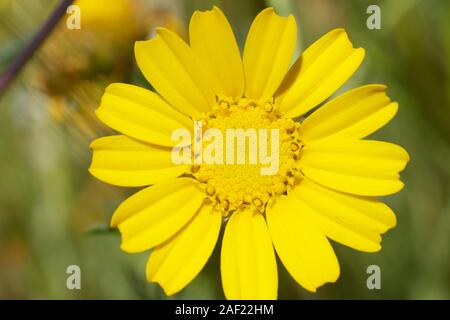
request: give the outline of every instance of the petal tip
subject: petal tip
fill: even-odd
[[[147,248],[141,248],[123,241],[123,235],[120,246],[120,248],[121,250],[127,253],[133,254],[134,253],[140,253],[147,250]],[[119,229],[120,231],[120,227],[119,225]]]
[[[163,37],[166,36],[179,36],[176,33],[169,29],[165,27],[158,27],[156,28],[155,29],[156,35],[153,39],[159,36]]]
[[[100,138],[98,139],[96,139],[92,141],[89,145],[89,147],[92,151],[97,148],[98,144],[99,144],[98,141]]]
[[[260,14],[263,13],[268,13],[268,12],[276,14],[275,9],[271,6],[269,7],[268,7],[264,9],[260,12]]]
[[[159,33],[159,29],[161,29],[161,27],[157,27],[156,30],[156,35],[148,39],[144,40],[135,41],[134,46],[134,51],[136,59],[137,60],[144,55],[145,55],[145,52],[142,51],[146,50],[146,48],[159,38],[160,34]],[[139,60],[138,63],[139,65]]]
[[[197,14],[197,15],[200,14],[206,14],[214,12],[222,12],[222,11],[218,6],[214,5],[210,8],[212,9],[200,10],[195,10],[192,16],[192,17]]]
[[[106,92],[104,93],[109,92],[115,91],[116,88],[120,85],[127,85],[123,83],[112,83],[110,84],[106,87],[104,91]]]
[[[378,83],[373,83],[375,84],[369,84],[363,85],[359,87],[353,89],[347,92],[349,92],[353,90],[362,90],[364,89],[372,91],[376,93],[386,93],[388,89],[387,85]],[[388,96],[389,100],[390,102],[390,98]]]
[[[155,38],[150,38],[152,39],[144,40],[135,41],[134,45],[134,49],[135,55],[138,55],[140,53],[139,51],[144,48],[142,47],[147,44],[148,44],[148,42],[153,40]]]
[[[408,163],[411,159],[410,155],[407,151],[406,149],[402,148],[403,149],[406,163]],[[398,104],[397,105],[398,107]],[[406,164],[405,165],[406,167]]]
[[[355,48],[354,54],[359,56],[360,60],[362,61],[365,56],[365,49],[361,47],[357,47],[359,48]]]
[[[115,228],[118,227],[120,222],[117,216],[118,216],[117,211],[118,213],[118,209],[116,209],[116,210],[113,214],[111,218],[110,225],[111,228]],[[121,247],[122,249],[122,245],[121,243]]]
[[[123,238],[120,245],[120,249],[125,252],[128,253],[133,253],[133,252],[126,243],[123,242]]]
[[[92,165],[88,168],[88,172],[94,177],[98,179],[98,176],[97,178],[95,171],[97,170],[91,166],[93,165],[91,164]]]
[[[214,12],[219,13],[224,15],[224,14],[221,8],[215,5],[212,7],[212,11],[216,11]]]
[[[174,289],[164,284],[159,280],[155,277],[150,275],[147,275],[147,282],[154,284],[156,284],[163,290],[164,294],[168,297],[172,296],[182,290],[180,289]]]
[[[103,109],[102,104],[100,104],[100,105],[96,110],[95,108],[94,113],[99,120],[105,124],[107,123],[104,120],[104,107]]]
[[[396,217],[395,213],[393,213],[393,218],[391,224],[389,225],[387,230],[395,228],[397,225],[397,215]]]

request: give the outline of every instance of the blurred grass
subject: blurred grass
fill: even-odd
[[[310,294],[295,284],[280,263],[280,298],[295,299],[341,298],[348,299],[373,299],[450,298],[449,230],[450,226],[450,2],[435,0],[359,1],[335,0],[205,1],[201,0],[161,1],[143,0],[147,11],[143,32],[114,41],[89,28],[83,32],[66,42],[67,31],[56,32],[48,41],[55,48],[43,48],[0,101],[0,298],[115,298],[167,299],[159,287],[145,282],[145,268],[147,253],[134,255],[125,254],[119,250],[119,235],[108,228],[110,215],[118,204],[133,191],[106,185],[92,178],[87,171],[90,158],[89,141],[108,131],[92,116],[105,85],[113,81],[133,82],[148,86],[134,65],[132,54],[132,41],[150,34],[156,25],[168,25],[186,36],[186,26],[193,11],[219,5],[230,19],[242,49],[251,20],[264,6],[273,5],[281,14],[295,14],[299,27],[298,52],[333,27],[345,27],[355,45],[366,48],[366,58],[362,67],[340,91],[367,83],[386,83],[389,88],[389,95],[400,103],[399,113],[394,120],[373,137],[405,146],[411,156],[411,161],[402,176],[406,186],[400,193],[385,199],[398,215],[398,226],[383,237],[383,251],[369,255],[333,243],[341,265],[341,276],[336,284],[326,285],[315,294]],[[53,8],[56,1],[0,0],[0,67],[4,69]],[[211,260],[205,269],[191,285],[173,298],[182,299],[222,298],[219,269],[219,243]],[[87,59],[87,70],[82,64],[76,78],[71,74],[60,74],[47,65],[52,62],[45,53],[53,54],[52,50],[63,50],[64,56],[56,55],[58,60],[72,58],[75,64]],[[65,286],[67,265],[78,264],[82,271],[82,291],[68,291]],[[382,273],[382,290],[369,291],[366,287],[366,267],[371,264],[380,265]],[[366,7],[376,3],[382,8],[382,30],[366,29]],[[55,92],[44,86],[43,79],[52,79],[55,84],[67,83]],[[99,57],[99,47],[108,48]],[[105,28],[122,27],[121,22]],[[70,47],[57,49],[60,42]]]

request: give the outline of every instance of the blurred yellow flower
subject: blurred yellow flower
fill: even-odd
[[[81,29],[68,29],[66,25],[67,14],[44,44],[39,53],[39,59],[33,66],[33,85],[45,92],[49,98],[48,108],[50,116],[55,120],[75,129],[74,134],[77,139],[82,139],[79,143],[83,145],[101,132],[105,132],[104,127],[99,127],[92,115],[92,110],[96,105],[106,86],[113,81],[122,81],[129,76],[133,69],[131,63],[133,51],[132,46],[135,41],[145,38],[158,25],[163,25],[183,33],[179,19],[171,12],[142,0],[79,0],[74,2],[80,9]]]
[[[352,47],[345,30],[333,29],[309,47],[291,68],[290,63],[295,48],[297,28],[294,16],[280,17],[270,8],[264,10],[255,18],[248,35],[242,59],[231,27],[221,10],[215,7],[211,11],[193,13],[189,28],[190,46],[168,29],[158,29],[154,39],[136,42],[135,53],[139,68],[158,93],[127,84],[115,83],[106,89],[97,115],[106,125],[124,134],[97,139],[92,143],[93,157],[90,172],[99,179],[118,186],[149,186],[124,201],[114,213],[111,225],[119,228],[122,236],[121,248],[127,252],[140,252],[153,248],[147,267],[147,280],[160,284],[169,296],[185,287],[203,268],[215,247],[222,222],[226,222],[221,253],[222,286],[227,299],[277,299],[278,278],[274,247],[280,259],[293,278],[304,288],[313,292],[324,283],[337,281],[340,271],[338,261],[328,238],[365,253],[381,250],[381,234],[396,225],[396,217],[389,207],[375,198],[397,192],[404,186],[398,175],[409,159],[407,151],[391,143],[363,139],[390,121],[399,107],[386,96],[386,86],[374,84],[358,87],[327,102],[300,122],[292,120],[308,113],[332,95],[358,68],[364,58],[364,49]],[[173,131],[180,128],[192,129],[194,119],[201,122],[204,128],[215,128],[222,132],[229,128],[274,128],[280,131],[280,165],[277,175],[259,175],[261,165],[173,164],[171,156]]]
[[[73,5],[79,6],[82,14],[83,24],[99,26],[97,25],[103,24],[111,27],[116,22],[124,21],[120,18],[127,18],[130,16],[130,12],[134,11],[134,6],[132,5],[132,1],[126,0],[111,0],[107,2],[94,0],[76,0]],[[133,1],[142,5],[142,0],[137,1]],[[123,27],[119,29],[127,29]]]
[[[142,0],[114,0],[106,2],[97,0],[77,0],[74,4],[80,7],[81,29],[68,29],[64,18],[46,42],[40,51],[40,60],[36,71],[38,77],[37,84],[51,95],[66,95],[88,80],[98,79],[104,77],[115,79],[122,77],[129,64],[129,58],[131,54],[130,46],[137,40],[144,38],[149,31],[150,24],[144,15],[150,12],[149,8],[144,6]],[[92,82],[88,86],[93,86]]]

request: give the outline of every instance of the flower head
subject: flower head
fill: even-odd
[[[168,29],[158,29],[154,39],[136,42],[135,53],[139,67],[157,93],[127,84],[112,84],[107,88],[97,115],[105,124],[124,134],[95,140],[91,146],[94,151],[90,172],[99,179],[120,186],[149,186],[124,201],[115,212],[111,224],[118,227],[122,236],[121,248],[128,252],[140,252],[153,248],[147,267],[147,280],[160,283],[168,296],[180,291],[200,272],[214,249],[222,223],[225,227],[221,253],[222,284],[227,299],[276,299],[278,285],[275,252],[294,279],[306,289],[313,292],[324,283],[336,281],[339,275],[339,265],[329,239],[365,252],[380,251],[381,234],[396,225],[396,218],[391,209],[374,197],[395,193],[403,187],[398,175],[408,162],[408,153],[395,144],[362,139],[387,123],[396,113],[398,105],[387,97],[385,85],[360,86],[329,101],[313,112],[309,112],[328,98],[356,71],[364,58],[364,49],[353,47],[344,29],[332,30],[312,45],[290,66],[296,42],[296,23],[293,17],[279,17],[272,8],[264,9],[255,19],[248,34],[242,59],[230,25],[220,9],[215,7],[210,11],[194,13],[190,23],[190,46]],[[173,163],[173,132],[181,128],[195,134],[194,121],[202,126],[201,136],[193,138],[188,146],[178,149],[189,153],[189,162]],[[227,150],[229,139],[221,144],[207,137],[207,131],[226,138],[229,129],[241,130],[249,135],[241,146],[244,162],[238,160],[239,144]],[[270,174],[260,174],[269,162],[247,161],[262,156],[261,145],[269,145],[265,153],[277,154],[276,170]],[[214,143],[214,162],[198,161]],[[262,132],[253,141],[249,132]],[[294,120],[306,114],[311,114],[302,121]]]

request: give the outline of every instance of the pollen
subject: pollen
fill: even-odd
[[[216,209],[222,211],[223,216],[228,216],[238,209],[251,207],[263,213],[268,202],[278,196],[286,193],[288,189],[293,187],[302,177],[298,163],[302,146],[298,133],[298,128],[300,124],[290,119],[280,116],[276,111],[275,105],[271,102],[258,103],[243,98],[235,102],[219,101],[214,111],[202,120],[203,132],[209,129],[217,129],[223,137],[227,137],[227,129],[240,129],[247,133],[249,129],[260,133],[263,128],[267,133],[261,138],[258,134],[258,140],[253,140],[248,137],[242,140],[245,152],[245,162],[236,161],[232,163],[204,163],[191,166],[191,174],[200,182],[200,186],[207,198],[215,204]],[[277,170],[272,174],[262,174],[260,169],[269,167],[268,162],[260,161],[253,163],[249,160],[260,157],[261,142],[266,143],[267,154],[272,155],[278,147]],[[274,129],[278,130],[278,143],[274,143],[269,133]],[[224,159],[229,151],[226,147],[231,141],[224,141],[222,147]],[[235,161],[238,152],[239,144],[235,139],[233,153]],[[202,142],[204,151],[213,141],[206,139]]]

